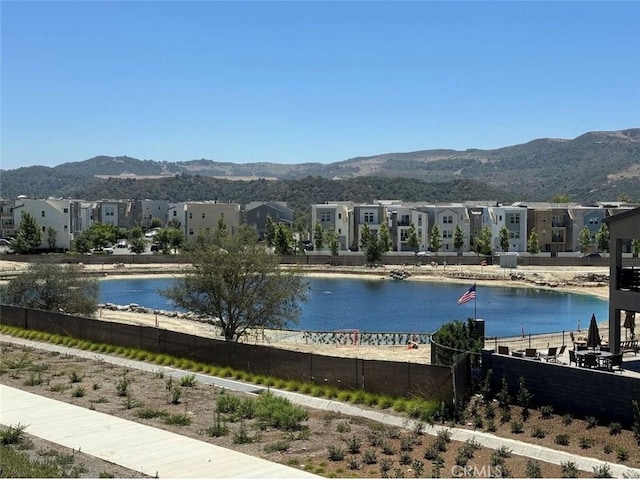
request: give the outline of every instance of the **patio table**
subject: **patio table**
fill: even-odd
[[[596,358],[596,363],[598,367],[606,367],[610,360],[613,353],[606,351],[582,350],[580,351],[576,351],[576,357],[582,357],[582,361],[577,363],[584,365],[584,357],[590,355],[594,355]]]

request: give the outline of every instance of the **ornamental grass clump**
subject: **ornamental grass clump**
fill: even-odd
[[[270,393],[259,397],[256,403],[255,415],[259,422],[263,426],[270,426],[282,430],[298,430],[302,428],[302,423],[308,419],[309,415],[308,410],[292,404],[288,399],[274,396]]]

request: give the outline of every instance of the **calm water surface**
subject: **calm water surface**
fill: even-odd
[[[310,290],[309,301],[302,304],[302,313],[299,324],[290,326],[291,329],[329,331],[339,329],[357,329],[370,332],[434,332],[442,323],[474,317],[474,301],[457,306],[457,298],[471,285],[405,281],[329,278],[309,278]],[[477,317],[485,320],[486,336],[507,336],[533,333],[544,333],[575,329],[579,320],[581,328],[586,328],[593,312],[599,322],[608,319],[608,302],[591,296],[522,288],[490,287],[478,286],[475,306]],[[124,305],[132,303],[151,308],[166,310],[176,309],[170,301],[159,294],[159,290],[166,288],[173,283],[173,278],[160,277],[156,278],[100,280],[100,302]]]

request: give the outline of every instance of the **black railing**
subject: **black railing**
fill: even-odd
[[[637,292],[640,291],[640,268],[636,267],[626,267],[618,270],[618,275],[617,290],[633,291]]]

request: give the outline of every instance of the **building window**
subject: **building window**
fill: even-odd
[[[402,229],[400,232],[400,241],[403,242],[407,241],[408,237],[408,230],[406,229]]]
[[[63,213],[68,213],[68,208],[63,208]]]
[[[442,234],[442,238],[453,238],[453,232],[449,230],[443,230]]]
[[[520,217],[519,214],[510,214],[509,217],[509,222],[512,224],[519,224]]]
[[[63,228],[65,231],[69,228],[68,227],[67,225],[64,225]]]
[[[510,238],[515,239],[519,239],[520,237],[520,232],[518,231],[511,231],[510,234]]]
[[[374,221],[374,216],[373,212],[365,212],[364,215],[364,223],[373,223]]]
[[[205,212],[202,213],[202,217],[204,220],[205,216]]]
[[[421,227],[422,225],[422,216],[419,216],[418,219],[418,226]]]
[[[193,228],[190,228],[189,230],[189,234],[192,235],[194,234]]]
[[[44,217],[45,217],[45,211],[41,211],[41,216]]]
[[[343,233],[341,232],[341,228],[338,229],[338,234],[339,234]]]
[[[443,224],[453,224],[453,217],[450,215],[446,216],[443,216],[442,221]]]
[[[341,219],[341,213],[338,213],[338,219]]]
[[[331,212],[322,212],[321,215],[321,221],[322,223],[331,222]]]
[[[189,212],[189,218],[192,219],[193,217],[193,216],[192,212]]]

